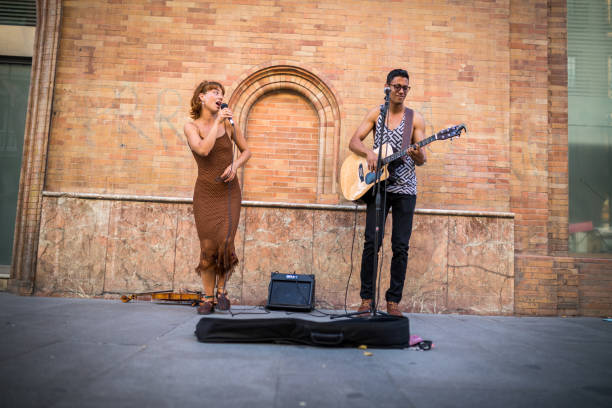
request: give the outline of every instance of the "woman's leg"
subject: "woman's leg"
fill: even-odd
[[[224,311],[230,309],[230,302],[226,292],[225,285],[229,276],[229,272],[222,269],[218,267],[216,276],[217,278],[217,309]]]
[[[214,265],[202,270],[200,270],[200,274],[202,281],[204,292],[203,290],[204,295],[209,296],[214,296],[215,292],[215,282],[216,278],[215,267]]]
[[[215,273],[216,268],[215,264],[207,259],[203,252],[199,264],[195,271],[199,274],[202,281],[203,289],[203,294],[198,311],[199,314],[208,314],[214,312],[214,303],[216,272]]]

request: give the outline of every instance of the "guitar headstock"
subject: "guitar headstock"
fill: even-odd
[[[459,137],[460,136],[462,131],[465,131],[467,134],[467,129],[464,124],[460,124],[460,125],[453,126],[436,133],[436,140],[440,140],[451,139],[455,137]]]

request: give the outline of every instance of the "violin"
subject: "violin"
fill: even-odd
[[[200,292],[180,293],[176,293],[171,290],[164,291],[160,291],[136,293],[127,295],[125,294],[120,298],[123,303],[127,303],[134,299],[155,301],[164,303],[169,302],[167,303],[189,304],[192,306],[199,306],[201,301],[202,293]]]

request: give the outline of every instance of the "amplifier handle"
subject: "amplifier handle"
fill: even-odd
[[[341,344],[343,340],[343,332],[337,333],[327,333],[311,332],[310,338],[315,344],[320,345],[328,345],[333,346]]]

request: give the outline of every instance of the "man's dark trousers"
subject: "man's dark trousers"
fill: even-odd
[[[391,207],[392,209],[392,236],[391,241],[393,254],[391,264],[390,286],[385,295],[386,301],[400,302],[402,295],[407,265],[409,242],[411,235],[416,200],[416,196],[386,192],[386,200],[384,200],[384,191],[381,191],[381,202],[386,201],[383,210],[383,219],[378,240],[379,250],[383,240],[385,220]],[[360,295],[362,299],[373,299],[373,290],[372,283],[375,251],[374,250],[374,242],[376,222],[376,211],[375,200],[370,190],[363,198],[367,205],[365,236],[361,268],[361,288]]]

